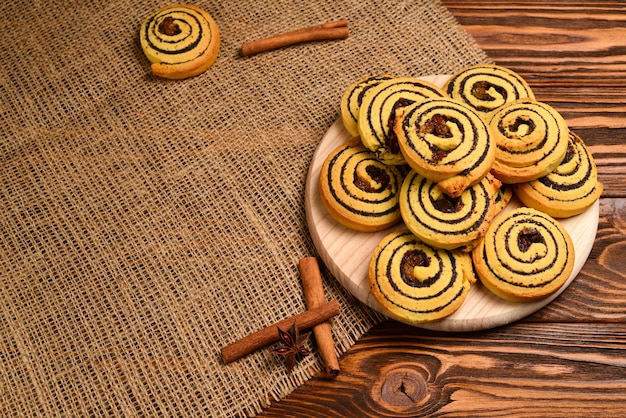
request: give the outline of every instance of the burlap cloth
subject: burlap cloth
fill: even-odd
[[[169,3],[150,0],[33,1],[5,0],[0,3],[0,105],[0,416],[254,416],[274,399],[281,399],[323,367],[315,350],[288,376],[282,359],[267,348],[225,366],[218,349],[250,333],[306,309],[297,265],[300,258],[316,254],[306,224],[303,197],[308,164],[323,134],[337,118],[341,94],[350,83],[365,75],[386,72],[414,76],[447,72],[487,58],[438,1],[389,2],[356,0],[337,2],[263,1],[195,2],[213,15],[222,33],[221,53],[213,68],[198,77],[182,81],[168,81],[152,76],[138,42],[139,25],[151,12]],[[347,40],[305,44],[246,58],[238,57],[240,43],[277,33],[341,18],[349,20],[351,35]],[[382,318],[353,298],[323,269],[326,297],[339,300],[343,313],[331,321],[339,355]]]

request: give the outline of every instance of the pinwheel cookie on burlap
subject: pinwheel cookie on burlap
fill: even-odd
[[[177,4],[164,7],[155,12],[144,21],[140,30],[140,40],[141,46],[146,56],[151,63],[152,72],[158,76],[171,79],[183,79],[197,75],[207,70],[215,61],[219,53],[220,41],[220,35],[217,25],[209,13],[199,7],[183,4]]]

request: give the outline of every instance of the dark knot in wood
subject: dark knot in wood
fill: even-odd
[[[390,370],[382,375],[380,380],[373,387],[372,397],[378,404],[391,411],[404,412],[410,412],[412,409],[417,408],[427,402],[429,393],[427,383],[419,370],[408,367],[401,367]]]

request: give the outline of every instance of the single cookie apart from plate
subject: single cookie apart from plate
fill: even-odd
[[[192,5],[179,4],[164,7],[155,12],[144,21],[140,30],[140,40],[141,46],[146,56],[151,63],[152,72],[158,76],[170,79],[183,79],[198,75],[207,70],[215,61],[219,53],[220,41],[220,32],[215,22],[209,13],[202,9]]]

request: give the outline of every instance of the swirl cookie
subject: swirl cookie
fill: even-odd
[[[363,143],[367,148],[376,153],[377,157],[386,164],[395,165],[405,164],[404,157],[399,148],[394,126],[398,109],[431,97],[443,97],[443,92],[437,87],[427,82],[418,79],[405,77],[397,77],[382,82],[368,91],[364,96],[359,110],[358,125],[359,134]]]
[[[334,219],[341,224],[349,228],[360,231],[369,232],[385,229],[399,222],[401,218],[399,206],[398,195],[404,176],[404,167],[388,166],[379,161],[374,154],[363,146],[357,138],[338,147],[329,154],[322,165],[319,181],[320,194],[323,205]]]
[[[434,247],[451,250],[456,249],[467,251],[471,250],[483,236],[489,224],[495,215],[495,208],[494,203],[497,192],[501,183],[491,175],[487,175],[478,183],[465,190],[460,196],[452,198],[442,192],[438,185],[415,172],[411,171],[404,180],[399,196],[402,219],[409,230],[420,240]]]
[[[359,136],[358,125],[359,109],[360,109],[363,98],[369,89],[376,86],[381,82],[393,78],[392,75],[385,74],[378,76],[367,76],[357,81],[348,87],[342,96],[341,105],[341,116],[345,129],[353,136]]]
[[[471,284],[475,281],[469,254],[433,248],[420,241],[409,232],[400,231],[391,233],[384,238],[373,252],[368,268],[368,278],[373,296],[387,315],[400,321],[411,324],[417,324],[441,319],[455,312],[465,300]]]
[[[494,110],[507,103],[526,98],[535,99],[534,95],[530,87],[522,77],[513,71],[497,65],[489,64],[480,64],[464,68],[453,75],[444,85],[443,90],[451,97],[462,101],[479,112],[486,113]]]
[[[151,63],[152,72],[158,76],[170,79],[183,79],[197,75],[207,70],[214,62],[218,55],[220,44],[220,35],[217,25],[211,16],[204,10],[192,5],[178,4],[164,7],[151,15],[143,22],[140,31],[140,40],[141,46],[146,56]]]
[[[514,302],[527,302],[539,300],[548,296],[560,289],[570,276],[574,265],[574,247],[571,239],[565,228],[550,216],[534,209],[522,207],[502,214],[488,228],[484,238],[472,253],[472,257],[476,273],[485,287],[501,298]]]
[[[598,176],[597,169],[592,156],[579,136],[570,131],[568,149],[562,162],[550,174],[533,181],[515,185],[514,190],[516,195],[525,205],[542,211],[555,218],[565,218],[577,215],[588,209],[600,196],[603,190],[602,184],[598,182]]]
[[[526,99],[506,104],[487,116],[488,123],[496,143],[496,153],[492,173],[505,184],[513,184],[531,181],[546,175],[555,169],[561,162],[565,156],[568,146],[568,127],[562,116],[553,108],[546,103]]]
[[[448,98],[433,98],[408,106],[400,110],[395,128],[400,149],[408,165],[421,175],[439,184],[443,191],[453,197],[459,196],[465,189],[481,180],[491,169],[495,156],[495,146],[488,128],[482,117],[472,109],[455,100]]]
[[[494,197],[494,205],[495,209],[494,216],[500,213],[508,205],[512,198],[514,193],[512,185],[502,184],[496,193]]]

